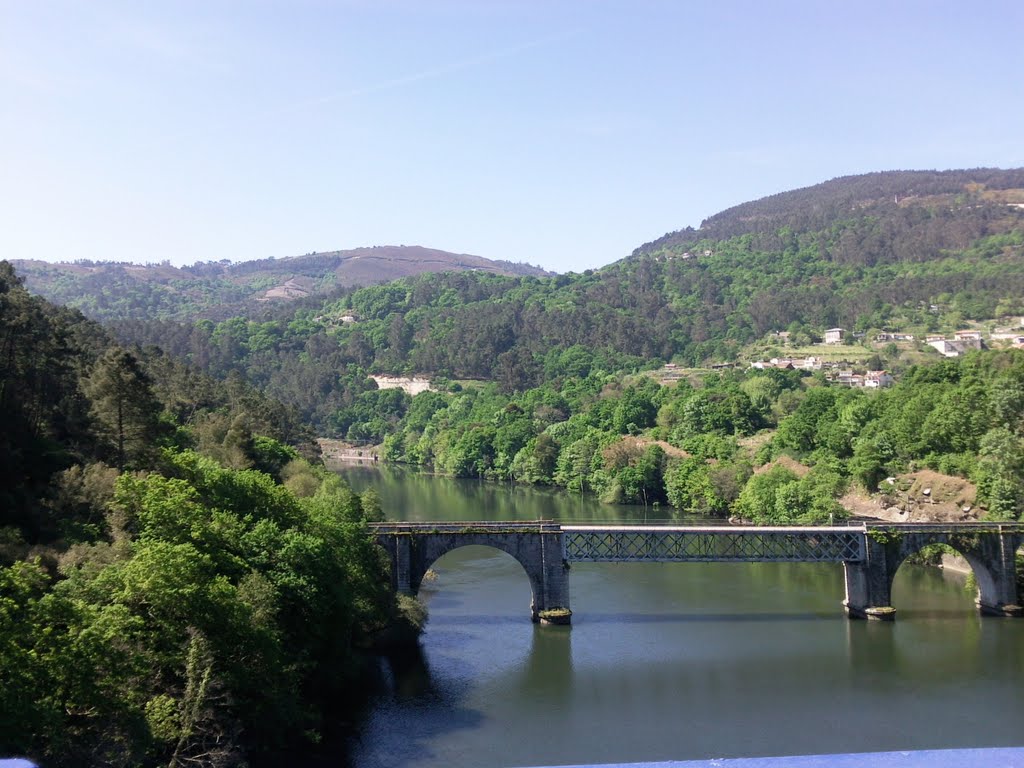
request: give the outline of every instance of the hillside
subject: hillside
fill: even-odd
[[[172,322],[124,321],[115,329],[125,341],[158,345],[216,375],[241,374],[275,396],[300,408],[323,434],[337,434],[334,415],[368,387],[367,373],[493,380],[505,391],[522,390],[559,377],[643,367],[659,360],[685,366],[735,362],[747,351],[786,330],[793,339],[817,340],[832,326],[872,336],[881,331],[909,332],[920,340],[900,349],[921,363],[940,355],[921,341],[924,335],[1024,314],[1024,207],[1024,172],[984,170],[934,174],[944,186],[922,186],[920,173],[877,174],[841,179],[754,203],[728,220],[751,231],[713,237],[716,226],[670,235],[601,270],[550,277],[505,276],[477,271],[418,275],[389,283],[286,304],[266,303],[258,316],[184,325]],[[812,209],[824,212],[802,230],[787,224]],[[891,367],[896,361],[879,347],[877,367]]]
[[[283,302],[320,295],[339,288],[370,285],[424,273],[467,270],[506,275],[547,275],[544,270],[531,266],[415,246],[380,246],[276,259],[271,258],[239,263],[220,261],[175,267],[166,263],[145,265],[83,261],[53,264],[39,261],[15,260],[11,262],[29,290],[57,303],[76,308],[97,320],[211,317],[217,319],[248,313],[266,302]]]
[[[1005,207],[1024,208],[1024,169],[973,169],[945,171],[889,171],[842,177],[808,187],[776,194],[729,208],[706,219],[697,230],[689,228],[670,233],[637,249],[633,255],[685,249],[705,239],[717,240],[755,233],[772,233],[784,228],[794,232],[804,232],[825,229],[837,222],[865,218],[909,222],[920,221],[920,212],[926,211],[943,219],[976,218],[975,210]]]

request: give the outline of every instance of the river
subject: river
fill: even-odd
[[[438,577],[420,590],[431,617],[422,640],[422,663],[384,671],[387,684],[375,701],[351,750],[355,768],[459,768],[463,766],[529,766],[986,746],[1024,746],[1024,620],[979,618],[962,576],[913,565],[902,565],[894,585],[895,623],[851,621],[844,616],[842,566],[823,564],[574,564],[571,574],[572,627],[537,626],[529,621],[530,590],[524,571],[510,556],[484,548],[467,547],[444,556],[435,566]],[[376,488],[389,518],[416,520],[539,519],[636,522],[665,516],[665,510],[610,506],[535,489],[415,475],[386,467],[337,467],[356,489]]]

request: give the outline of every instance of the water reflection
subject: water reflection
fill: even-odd
[[[500,521],[547,519],[580,523],[655,522],[682,519],[667,507],[604,504],[590,496],[571,495],[560,490],[510,483],[497,483],[480,480],[460,479],[431,475],[400,467],[353,464],[338,464],[333,466],[357,492],[372,487],[380,494],[383,509],[388,518],[393,520],[426,521],[440,520],[467,521],[489,520]]]

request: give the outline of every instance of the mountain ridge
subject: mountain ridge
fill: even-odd
[[[128,262],[99,262],[88,260],[54,263],[37,260],[10,260],[28,289],[54,302],[77,308],[94,319],[165,318],[207,317],[215,319],[252,310],[255,302],[286,301],[329,293],[333,289],[370,285],[430,272],[457,271],[477,271],[495,274],[544,276],[553,274],[538,267],[425,247],[400,245],[396,246],[373,246],[239,262],[198,262],[178,267],[169,263],[139,264]]]
[[[1004,202],[1010,205],[1024,205],[1024,169],[975,168],[940,171],[905,170],[881,171],[836,177],[813,185],[776,193],[729,207],[704,219],[699,228],[688,227],[668,233],[635,249],[633,255],[655,252],[664,248],[692,244],[705,239],[719,239],[746,234],[760,233],[786,226],[803,229],[856,213],[867,214],[890,208],[907,208],[963,205],[973,201],[981,203]]]

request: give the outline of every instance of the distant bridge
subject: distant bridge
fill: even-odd
[[[986,615],[1019,616],[1015,554],[1024,541],[1024,524],[863,524],[828,527],[685,526],[653,525],[564,525],[547,521],[529,522],[411,522],[371,524],[372,531],[391,559],[392,584],[396,590],[415,594],[432,563],[448,552],[466,545],[483,545],[507,552],[523,566],[532,587],[531,617],[535,622],[560,623],[570,622],[569,571],[572,562],[842,562],[846,581],[845,609],[850,617],[890,620],[895,616],[890,597],[892,584],[899,565],[909,556],[932,544],[947,544],[969,562],[978,584],[978,609]]]

